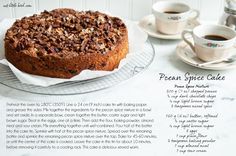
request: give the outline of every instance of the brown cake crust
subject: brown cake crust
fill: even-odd
[[[22,71],[32,74],[50,77],[61,78],[70,78],[78,74],[84,69],[111,71],[118,67],[121,60],[125,57],[128,52],[128,33],[125,25],[118,17],[112,17],[102,13],[89,11],[85,12],[78,12],[71,9],[56,9],[49,12],[45,11],[40,14],[22,18],[21,20],[17,20],[7,32],[5,38],[5,55],[8,61],[12,63],[17,68]]]

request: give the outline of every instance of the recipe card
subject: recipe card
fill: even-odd
[[[236,0],[197,0],[185,1],[119,0],[64,0],[48,1],[34,0],[10,1],[0,0],[0,7],[0,156],[46,156],[55,155],[60,156],[97,155],[178,156],[235,156],[236,124],[236,30]]]

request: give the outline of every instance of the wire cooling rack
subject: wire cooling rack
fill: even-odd
[[[8,66],[0,65],[0,83],[11,88],[22,91],[36,94],[51,95],[66,95],[83,94],[100,90],[108,88],[120,83],[131,78],[145,70],[152,62],[154,58],[155,54],[155,50],[151,42],[147,41],[144,45],[143,49],[136,53],[139,53],[129,60],[129,62],[116,72],[112,74],[105,76],[88,80],[79,81],[75,82],[67,82],[47,87],[42,87],[31,85],[21,83],[11,71]]]

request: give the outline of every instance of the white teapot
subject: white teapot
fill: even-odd
[[[225,25],[235,30],[236,32],[236,0],[225,0],[226,2],[225,8],[224,9],[224,13],[221,19],[220,20],[220,24]]]

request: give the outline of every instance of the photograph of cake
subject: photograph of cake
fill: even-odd
[[[7,32],[4,40],[5,42],[5,55],[7,60],[20,70],[27,73],[49,77],[60,78],[70,78],[78,74],[83,70],[87,69],[92,70],[98,70],[111,71],[118,67],[121,60],[126,57],[129,48],[128,43],[128,34],[126,26],[122,20],[116,17],[112,17],[103,13],[96,11],[84,11],[80,12],[72,9],[66,9],[56,9],[51,11],[47,11],[17,20]]]
[[[28,84],[36,86],[47,87],[65,82],[76,82],[93,79],[110,75],[117,72],[125,65],[131,63],[130,60],[135,58],[142,50],[147,38],[147,34],[140,29],[137,24],[132,21],[123,19],[117,16],[113,16],[112,14],[94,10],[81,11],[69,8],[57,8],[50,11],[45,10],[38,13],[30,14],[17,19],[5,19],[0,24],[0,28],[1,44],[0,48],[3,53],[0,62],[2,64],[10,67],[8,71],[14,73],[14,77],[24,84]],[[150,64],[151,59],[146,63]]]

